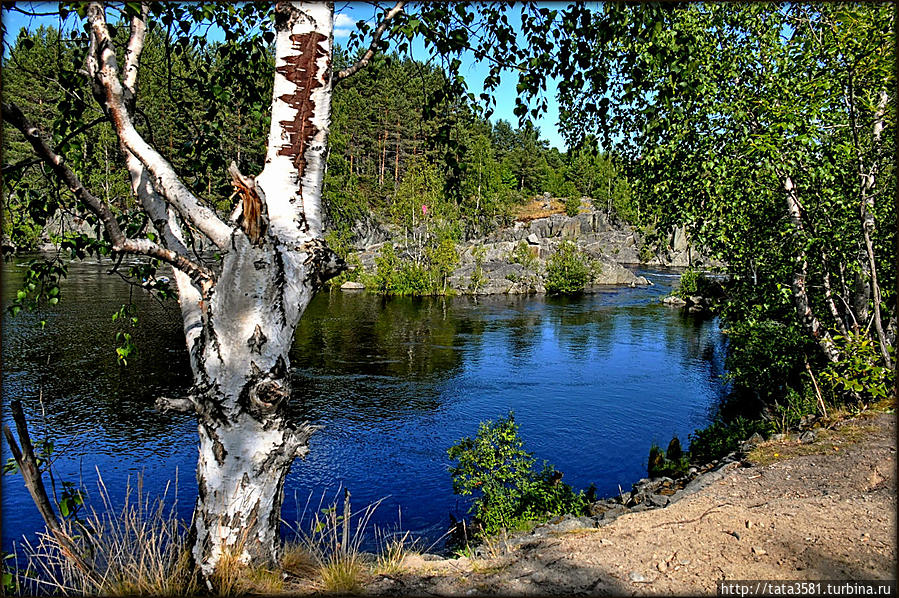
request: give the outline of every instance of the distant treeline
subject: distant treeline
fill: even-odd
[[[338,251],[346,251],[354,222],[372,219],[412,229],[424,214],[452,238],[482,234],[509,221],[516,205],[546,191],[555,197],[590,196],[625,220],[635,221],[639,213],[621,160],[599,151],[595,142],[565,153],[551,147],[530,122],[518,128],[503,119],[493,124],[482,116],[472,96],[450,97],[441,69],[420,61],[387,56],[379,58],[335,90],[324,197],[329,219],[329,239]],[[181,46],[159,29],[149,33],[140,68],[136,126],[174,165],[195,194],[225,214],[235,206],[226,167],[233,159],[244,173],[257,173],[263,168],[273,71],[270,61],[246,61],[233,45],[209,43],[202,47]],[[43,27],[29,34],[23,31],[12,42],[9,57],[3,60],[4,94],[51,134],[57,147],[93,192],[112,203],[135,228],[147,225],[126,215],[132,200],[128,175],[111,126],[104,119],[82,74],[84,42],[60,36],[56,29]],[[12,243],[20,248],[33,248],[43,234],[58,239],[62,230],[43,230],[51,216],[75,200],[32,157],[31,149],[6,125],[4,216]],[[351,62],[345,51],[335,53],[335,69]],[[78,95],[62,92],[70,81],[78,81]],[[259,52],[258,46],[247,44],[243,52]],[[248,64],[257,65],[257,72],[247,73]],[[125,42],[123,27],[118,41]]]

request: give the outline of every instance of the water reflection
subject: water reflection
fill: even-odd
[[[529,451],[554,463],[577,488],[596,483],[601,494],[612,494],[644,475],[647,448],[653,440],[664,443],[675,433],[682,438],[704,422],[725,391],[722,383],[724,344],[715,322],[687,316],[658,304],[673,279],[661,275],[649,289],[618,289],[574,299],[530,297],[447,298],[443,299],[383,298],[367,294],[322,293],[312,302],[298,329],[293,350],[293,416],[326,426],[312,439],[310,456],[295,465],[288,479],[284,518],[290,522],[301,511],[309,493],[334,492],[341,483],[351,489],[357,506],[389,496],[376,515],[376,523],[393,526],[402,508],[402,527],[437,538],[445,527],[449,511],[466,509],[452,493],[445,450],[462,436],[474,434],[478,423],[514,409]],[[129,475],[145,471],[145,489],[156,490],[179,471],[180,512],[188,518],[195,490],[196,431],[189,417],[158,415],[151,406],[158,395],[182,393],[191,383],[177,310],[135,295],[141,321],[135,332],[139,354],[123,369],[115,361],[111,315],[128,299],[128,288],[106,275],[107,264],[72,264],[59,308],[3,320],[3,401],[21,397],[37,431],[52,430],[59,446],[75,441],[56,464],[62,479],[83,479],[92,488],[96,464],[111,490],[122,490]],[[3,546],[41,524],[20,480],[6,480],[3,496]],[[15,292],[16,269],[7,263],[3,299],[6,306]],[[47,416],[45,429],[41,422],[41,395]],[[48,320],[44,331],[37,324],[40,318]]]

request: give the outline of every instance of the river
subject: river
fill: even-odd
[[[694,317],[657,303],[678,279],[672,272],[641,270],[655,285],[647,288],[619,288],[577,298],[519,297],[385,298],[367,294],[323,291],[312,301],[297,330],[292,356],[293,416],[324,426],[311,440],[309,456],[295,463],[286,483],[283,520],[294,523],[307,502],[331,501],[342,486],[350,489],[355,507],[383,499],[371,522],[385,529],[404,528],[431,542],[447,530],[450,512],[461,517],[468,505],[452,492],[446,450],[461,437],[474,434],[480,421],[501,417],[513,410],[527,450],[555,465],[569,484],[582,489],[594,482],[600,496],[612,495],[646,475],[647,452],[653,440],[664,447],[675,433],[684,442],[691,431],[707,422],[728,389],[723,379],[725,342],[715,320]],[[78,482],[95,498],[98,470],[115,501],[121,501],[125,486],[141,474],[144,491],[157,496],[169,481],[177,483],[179,513],[188,520],[195,495],[196,427],[189,417],[156,413],[152,405],[158,395],[180,396],[191,382],[176,303],[160,304],[107,273],[109,263],[72,262],[59,305],[2,319],[2,396],[5,407],[13,399],[22,399],[34,436],[53,440],[55,480]],[[20,477],[5,477],[2,496],[3,550],[42,525]],[[133,332],[137,351],[126,368],[116,363],[114,333],[123,325],[110,317],[130,296],[137,306],[139,321]],[[15,296],[24,257],[4,264],[3,307]],[[3,460],[10,455],[4,441]]]

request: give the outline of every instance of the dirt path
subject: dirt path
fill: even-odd
[[[718,579],[896,579],[896,415],[880,413],[847,422],[837,429],[819,432],[814,444],[766,442],[749,456],[761,466],[734,468],[720,480],[667,508],[623,515],[606,526],[544,535],[505,551],[500,541],[487,550],[492,556],[474,559],[426,560],[420,556],[406,557],[402,572],[380,577],[365,587],[368,593],[419,595],[538,594],[715,594]]]

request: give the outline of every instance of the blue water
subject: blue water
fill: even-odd
[[[656,284],[648,289],[615,289],[574,299],[534,297],[381,298],[373,295],[323,292],[310,305],[297,332],[293,353],[293,415],[325,426],[312,439],[308,458],[296,462],[286,482],[283,519],[294,523],[307,502],[331,501],[342,486],[350,489],[356,507],[382,499],[372,522],[382,528],[402,527],[432,542],[448,530],[450,512],[461,517],[468,505],[452,493],[446,449],[463,436],[475,434],[479,422],[514,411],[526,449],[563,471],[565,481],[580,489],[594,482],[600,496],[612,495],[644,476],[648,448],[653,441],[665,445],[675,433],[684,441],[692,430],[705,424],[727,390],[722,379],[725,344],[715,321],[686,315],[657,303],[677,279],[671,272],[640,271]],[[50,437],[56,445],[55,479],[81,483],[96,498],[97,470],[115,499],[142,473],[144,490],[157,495],[168,481],[177,481],[179,514],[189,520],[195,494],[196,428],[189,417],[158,414],[152,406],[157,395],[179,396],[191,383],[176,305],[157,303],[135,292],[140,321],[134,333],[138,352],[124,369],[115,362],[113,312],[129,299],[129,287],[105,273],[109,264],[72,263],[59,306],[36,313],[3,319],[3,402],[21,398],[35,438]],[[19,476],[3,479],[2,548],[40,528],[42,523]],[[19,267],[10,262],[3,293],[4,308],[14,294]]]

